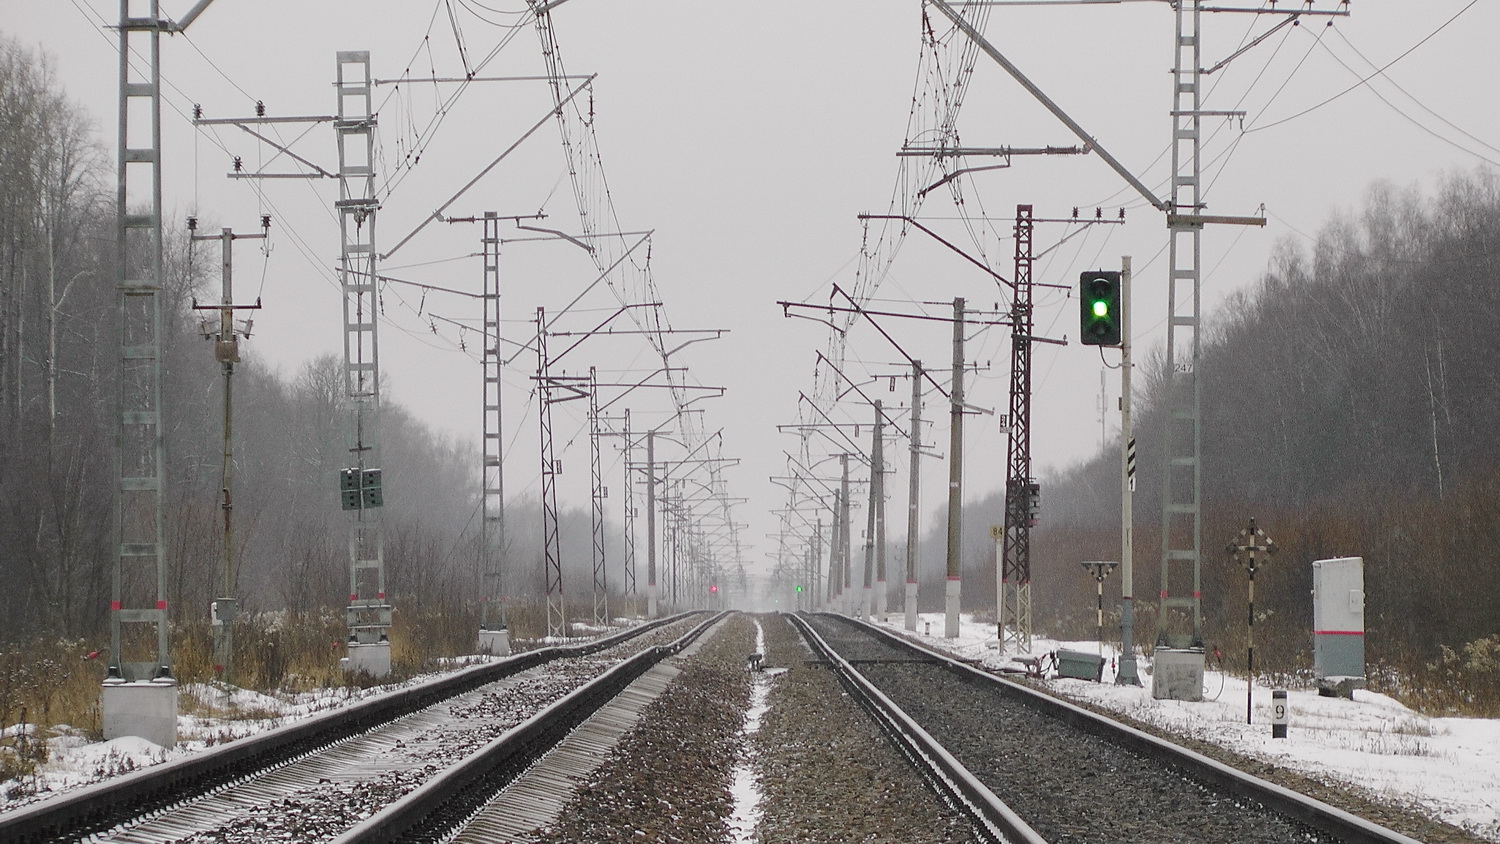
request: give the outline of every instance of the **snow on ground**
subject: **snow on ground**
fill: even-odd
[[[1272,688],[1257,685],[1252,692],[1253,724],[1246,724],[1246,681],[1215,670],[1206,671],[1203,702],[1155,701],[1150,690],[1150,657],[1137,659],[1143,687],[1113,685],[1114,665],[1119,649],[1104,645],[1103,655],[1110,659],[1103,683],[1059,678],[1046,681],[1051,691],[1117,712],[1176,734],[1201,740],[1329,782],[1341,782],[1363,789],[1382,802],[1411,807],[1482,837],[1500,842],[1500,720],[1427,717],[1384,695],[1364,690],[1354,691],[1354,700],[1320,697],[1315,689],[1288,689],[1289,718],[1287,739],[1272,739],[1270,728]],[[922,613],[915,636],[932,647],[997,668],[1010,664],[1017,654],[998,652],[995,626],[963,617],[958,638],[944,639],[942,613]],[[1098,642],[1064,642],[1035,638],[1031,655],[1039,656],[1061,648],[1098,654]],[[905,632],[902,615],[892,613],[886,627]]]
[[[1349,783],[1391,804],[1408,806],[1500,843],[1500,720],[1426,717],[1381,694],[1358,690],[1354,701],[1319,697],[1315,690],[1289,689],[1289,738],[1270,738],[1271,688],[1255,687],[1253,724],[1245,724],[1246,682],[1213,670],[1206,673],[1204,702],[1155,701],[1149,689],[1150,658],[1138,660],[1144,687],[1113,686],[1113,665],[1107,666],[1104,684],[1060,678],[1046,681],[1052,691],[1101,706],[1174,733],[1198,739],[1325,780]],[[179,718],[179,744],[170,751],[136,737],[90,743],[79,730],[61,726],[49,740],[50,758],[22,792],[11,782],[0,788],[0,812],[98,780],[197,752],[224,741],[270,729],[312,714],[442,676],[447,672],[371,689],[332,689],[297,695],[273,696],[197,685],[183,690],[202,704]],[[977,623],[965,615],[958,639],[944,639],[942,613],[925,613],[919,619],[916,636],[931,646],[999,669],[1016,655],[997,652],[994,625]],[[1037,638],[1032,651],[1037,656],[1061,648],[1098,653],[1097,642],[1062,642]],[[455,661],[454,670],[494,658],[473,657]],[[893,613],[888,628],[903,630],[902,616]],[[1104,654],[1113,660],[1118,654],[1106,644]],[[236,713],[225,717],[228,703]]]
[[[471,666],[499,659],[482,654],[449,661],[450,669],[368,689],[342,688],[273,696],[220,685],[192,684],[180,690],[177,745],[170,750],[135,736],[100,742],[90,742],[82,731],[65,725],[54,727],[48,741],[48,757],[35,774],[17,782],[0,783],[0,812],[44,799],[55,794],[142,768],[194,754],[217,744],[272,729],[321,712],[447,676]],[[6,735],[18,729],[11,726]]]
[[[187,756],[217,744],[272,729],[322,711],[347,705],[418,684],[435,681],[467,668],[501,658],[487,655],[470,655],[440,661],[445,669],[400,682],[363,689],[353,688],[320,689],[307,693],[272,695],[221,685],[193,684],[180,691],[177,745],[169,750],[139,738],[125,738],[104,742],[90,742],[82,731],[66,726],[55,727],[49,741],[48,760],[22,782],[0,782],[0,812],[44,799],[55,794],[155,764]],[[639,619],[619,618],[612,627],[574,623],[572,638],[551,637],[527,642],[529,646],[578,644],[582,640],[642,623]],[[7,737],[17,726],[0,733]]]

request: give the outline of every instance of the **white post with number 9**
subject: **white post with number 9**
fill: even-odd
[[[1289,717],[1288,694],[1286,690],[1272,690],[1272,738],[1286,738]]]

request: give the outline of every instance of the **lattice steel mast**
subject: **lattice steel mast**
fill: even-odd
[[[376,273],[375,224],[379,203],[375,193],[375,119],[369,51],[338,51],[337,56],[337,109],[334,124],[338,147],[339,217],[341,244],[339,274],[343,305],[344,371],[349,410],[346,440],[349,458],[345,476],[345,507],[349,515],[350,600],[347,610],[350,668],[381,676],[389,673],[392,609],[387,599],[385,578],[379,433],[378,283]],[[354,477],[358,477],[358,506],[351,507],[349,492]]]
[[[630,472],[634,457],[634,445],[629,408],[624,411],[623,434],[624,449],[623,508],[622,518],[623,524],[624,559],[623,564],[624,594],[631,602],[633,612],[638,612],[638,607],[634,603],[638,596],[637,587],[635,527],[635,507],[634,484]]]
[[[131,17],[129,0],[120,0],[116,250],[120,367],[117,399],[115,537],[110,620],[111,646],[102,702],[105,738],[137,734],[169,747],[176,743],[176,691],[171,667],[161,504],[164,489],[161,390],[163,255],[161,193],[160,33],[171,24],[160,17],[158,2],[151,0],[146,17]],[[139,708],[123,695],[126,683],[163,703],[161,717],[138,718]],[[133,54],[147,57],[144,79],[138,78],[130,62]],[[130,120],[138,102],[146,108],[144,131]],[[153,683],[163,687],[158,690],[135,683]],[[141,627],[150,630],[147,635],[132,635]]]
[[[554,451],[552,416],[553,399],[547,348],[547,332],[544,308],[538,306],[536,315],[538,368],[536,377],[539,393],[538,401],[541,450],[541,482],[545,592],[547,604],[547,633],[548,637],[567,636],[566,610],[563,589],[559,520],[556,493],[557,464]]]
[[[1161,594],[1157,646],[1180,648],[1202,648],[1201,607],[1201,394],[1198,374],[1200,329],[1201,225],[1169,220],[1168,309],[1166,351],[1167,423],[1164,427],[1165,470],[1163,476]],[[1175,2],[1176,26],[1174,42],[1172,164],[1169,213],[1195,215],[1202,209],[1200,195],[1201,12],[1199,2]]]
[[[480,646],[495,652],[508,649],[508,634],[503,592],[507,545],[505,505],[502,393],[501,306],[499,263],[500,235],[498,214],[486,211],[482,218],[483,304],[483,423],[481,553],[481,599]],[[498,635],[500,631],[507,631],[505,638]]]
[[[609,621],[607,576],[605,550],[605,523],[604,504],[605,488],[603,484],[601,461],[601,443],[602,437],[599,402],[599,389],[596,368],[591,366],[589,372],[589,426],[591,485],[591,520],[593,579],[593,623],[597,626],[604,626]]]
[[[1037,488],[1032,477],[1030,425],[1031,417],[1031,366],[1033,337],[1032,284],[1033,207],[1029,205],[1017,205],[1015,225],[1015,273],[1011,314],[1012,344],[1007,453],[1007,467],[998,633],[1002,653],[1013,645],[1017,653],[1030,653],[1032,641],[1032,611],[1030,557],[1030,536]]]

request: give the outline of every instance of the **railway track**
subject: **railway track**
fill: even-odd
[[[527,833],[553,818],[610,747],[634,725],[647,704],[669,684],[678,671],[663,660],[693,648],[705,633],[730,613],[724,612],[706,620],[672,643],[644,650],[537,713],[527,721],[334,839],[337,844],[394,844],[398,842],[458,841],[495,842],[525,841]]]
[[[185,758],[77,790],[0,816],[0,844],[81,840],[132,842],[327,840],[438,773],[474,747],[485,745],[600,676],[680,636],[698,614],[684,614],[637,627],[596,641],[539,649],[314,717]]]
[[[936,788],[965,809],[994,840],[1030,844],[1121,841],[1188,842],[1218,841],[1326,844],[1416,844],[1415,840],[1313,799],[1252,776],[1155,737],[928,650],[872,626],[833,616],[795,619],[814,650]]]

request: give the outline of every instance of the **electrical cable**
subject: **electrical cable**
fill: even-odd
[[[1446,125],[1468,138],[1495,152],[1500,154],[1500,149],[1475,136],[1439,114],[1428,106],[1419,98],[1410,93],[1392,78],[1377,68],[1376,73],[1407,97],[1416,105]],[[1362,60],[1372,68],[1376,68],[1374,62],[1369,59],[1343,35],[1342,31],[1336,29],[1335,34]],[[1356,76],[1360,75],[1339,60],[1343,66]],[[1332,51],[1325,44],[1325,48],[1332,56]],[[1334,58],[1338,60],[1336,54]]]
[[[1445,29],[1470,9],[1477,4],[1479,0],[1472,0],[1437,28],[1406,50],[1368,76],[1361,77],[1357,82],[1334,95],[1318,103],[1292,115],[1262,126],[1246,129],[1246,133],[1266,130],[1302,117],[1331,103],[1359,88],[1367,85],[1370,79],[1377,75],[1383,75],[1385,71],[1404,59]]]
[[[1416,127],[1432,137],[1461,151],[1469,154],[1489,164],[1500,166],[1500,162],[1468,148],[1434,130],[1403,111],[1371,85],[1366,85],[1370,92],[1385,105]],[[1424,106],[1421,106],[1440,120],[1467,136],[1477,141],[1482,145],[1498,152],[1496,148],[1478,139],[1454,125]],[[1325,50],[1344,68],[1358,77],[1357,72],[1324,45]],[[1395,85],[1389,77],[1378,71],[1373,75],[1379,75]],[[1407,93],[1397,85],[1398,90]],[[1417,105],[1422,105],[1419,100]]]

